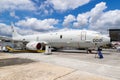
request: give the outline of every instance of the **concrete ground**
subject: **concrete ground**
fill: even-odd
[[[54,51],[52,55],[46,55],[39,53],[24,53],[4,54],[0,54],[0,60],[6,59],[7,57],[9,58],[13,58],[30,59],[34,61],[31,61],[31,63],[18,64],[14,65],[4,66],[0,67],[0,80],[38,80],[120,80],[120,59],[120,53],[112,50],[105,50],[107,51],[103,51],[104,55],[104,58],[102,59],[95,58],[95,54],[86,54],[85,51],[69,51],[55,52]],[[20,60],[19,61],[20,63]]]

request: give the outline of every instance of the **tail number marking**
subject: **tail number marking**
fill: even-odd
[[[104,40],[102,39],[93,39],[93,42],[102,42]]]

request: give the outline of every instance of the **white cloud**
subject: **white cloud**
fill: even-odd
[[[32,0],[0,0],[0,6],[1,4],[0,8],[0,12],[7,10],[35,10],[36,9],[34,5],[31,1]]]
[[[102,13],[102,16],[94,22],[92,24],[91,22],[90,29],[96,30],[100,30],[100,31],[104,30],[102,31],[107,30],[111,28],[120,28],[120,17],[119,13],[120,15],[120,10],[112,10],[114,11],[109,11],[104,13],[103,15]]]
[[[18,27],[15,28],[19,34],[24,35],[26,35],[37,34],[41,32],[34,31],[29,29],[25,30],[27,29],[22,29]]]
[[[3,24],[5,23],[0,23],[0,35],[9,36],[10,36],[11,32],[11,30],[9,26],[10,25]]]
[[[98,4],[90,11],[86,12],[87,13],[78,14],[77,19],[77,21],[73,23],[73,26],[78,28],[81,27],[81,28],[85,26],[91,26],[95,23],[93,22],[96,22],[102,15],[103,14],[105,13],[103,12],[106,8],[106,3],[102,2]]]
[[[68,23],[73,25],[73,27],[81,28],[88,27],[88,29],[89,29],[101,32],[106,33],[108,29],[115,28],[119,28],[120,30],[120,17],[119,13],[120,15],[120,10],[115,10],[105,11],[105,10],[107,7],[105,2],[101,2],[101,3],[96,4],[96,6],[92,9],[89,11],[85,13],[79,14],[78,15],[76,19],[76,20],[75,22],[73,18],[70,23]]]
[[[3,23],[0,23],[0,35],[3,36],[12,36],[12,32],[11,25],[7,25]],[[38,32],[31,30],[27,29],[29,30],[21,29],[18,27],[14,27],[14,28],[19,34],[23,35],[27,35],[31,34],[38,33]]]
[[[15,18],[18,19],[19,19],[18,15],[17,17],[14,11],[12,11],[11,13],[10,11],[10,16]]]
[[[74,9],[84,5],[90,2],[90,0],[47,0],[45,1],[41,4],[39,8],[40,12],[40,13],[44,13],[45,15],[48,14],[52,14],[54,10],[57,11],[61,12],[69,10],[74,10]]]
[[[75,22],[74,21],[73,26],[77,28],[87,26],[88,24],[88,20],[89,16],[87,15],[90,13],[86,13],[82,14],[78,14],[77,18],[77,22]]]
[[[104,12],[104,11],[107,7],[105,2],[102,2],[98,4],[94,7],[96,8],[93,8],[90,12],[89,26],[89,30],[90,29],[98,31],[105,33],[107,33],[107,29],[108,30],[112,28],[119,28],[120,24],[120,17],[119,13],[120,15],[120,10],[113,10]]]
[[[74,21],[75,21],[75,16],[74,16],[70,14],[69,15],[64,17],[64,19],[63,26],[67,27],[71,25],[69,24]]]
[[[26,20],[22,20],[17,22],[16,24],[17,26],[21,26],[34,30],[38,31],[41,30],[45,30],[54,29],[55,28],[54,25],[56,25],[58,22],[58,20],[54,19],[49,19],[39,20],[36,18],[27,18]]]
[[[39,7],[40,8],[36,8],[39,9],[36,11],[39,11],[35,13],[37,14],[41,14],[42,16],[46,15],[50,15],[51,14],[55,11],[63,12],[69,10],[74,10],[74,9],[84,5],[90,2],[92,0],[46,0],[42,2],[41,3]],[[35,2],[40,2],[38,0]]]
[[[73,9],[72,10],[79,7],[80,6],[81,6],[88,3],[89,2],[91,1],[89,0],[47,0],[48,2],[52,4],[54,9],[56,10],[65,11],[69,9]]]
[[[103,12],[107,7],[105,2],[102,2],[98,4],[91,10],[89,15],[90,17],[89,22],[91,27],[92,26],[93,26],[96,21],[105,13]]]

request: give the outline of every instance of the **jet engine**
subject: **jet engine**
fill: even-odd
[[[26,48],[30,50],[41,50],[44,46],[46,44],[34,41],[32,42],[27,43]]]

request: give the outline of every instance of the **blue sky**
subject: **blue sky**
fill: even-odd
[[[0,0],[0,9],[0,35],[3,36],[11,36],[11,30],[10,26],[12,21],[15,25],[15,27],[18,32],[23,35],[29,34],[33,34],[43,32],[53,31],[60,30],[82,29],[92,30],[101,32],[105,34],[109,33],[108,32],[107,30],[113,28],[120,28],[120,5],[119,7],[120,0]]]

